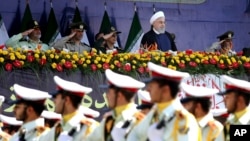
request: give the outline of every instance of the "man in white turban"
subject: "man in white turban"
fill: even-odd
[[[152,27],[151,30],[146,33],[143,37],[141,43],[141,47],[147,50],[154,50],[169,51],[167,50],[177,51],[177,49],[173,38],[169,32],[165,31],[166,24],[165,23],[165,16],[163,12],[161,11],[157,12],[150,18],[150,23]]]

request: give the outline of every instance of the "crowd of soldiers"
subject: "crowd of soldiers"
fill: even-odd
[[[225,91],[221,92],[217,89],[188,85],[181,80],[191,76],[187,73],[169,69],[150,62],[149,61],[148,66],[150,73],[150,78],[142,82],[123,74],[116,73],[108,69],[104,72],[108,82],[100,87],[107,89],[106,90],[108,105],[110,111],[104,114],[100,123],[93,118],[101,115],[97,112],[86,107],[80,106],[84,95],[91,93],[92,89],[77,83],[65,80],[57,76],[54,76],[54,81],[56,85],[55,92],[50,93],[30,88],[25,87],[20,84],[14,84],[14,90],[17,99],[11,103],[15,104],[14,113],[15,117],[0,116],[2,124],[1,139],[6,140],[14,141],[18,140],[23,141],[49,141],[53,140],[62,141],[161,141],[230,141],[230,125],[245,125],[250,123],[250,111],[248,106],[250,98],[250,93],[249,82],[224,75],[220,76],[225,86]],[[223,114],[230,114],[223,120],[217,120],[216,116],[222,116],[223,113],[214,112],[211,108],[211,97],[216,94],[223,95],[226,109]],[[45,111],[45,99],[52,98],[55,104],[55,111]],[[180,90],[186,94],[185,98],[180,99],[177,95]],[[134,100],[137,95],[141,101],[141,105],[137,105]]]

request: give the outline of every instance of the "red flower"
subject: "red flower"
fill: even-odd
[[[58,70],[56,71],[62,72],[63,70],[63,68],[61,64],[57,64],[56,69]]]
[[[243,55],[243,51],[239,51],[241,52],[237,52],[237,56],[242,56]]]
[[[110,68],[110,67],[108,63],[104,63],[103,66],[104,71],[105,70]]]
[[[68,69],[71,69],[73,66],[71,62],[72,61],[67,61],[64,63],[64,67]]]
[[[207,60],[205,60],[201,63],[205,64],[209,64],[209,61]]]
[[[19,60],[15,60],[13,63],[13,65],[17,68],[21,68],[22,66],[21,62]]]
[[[161,62],[162,66],[167,66],[166,62]]]
[[[217,64],[216,60],[212,58],[209,60],[210,63],[214,65]]]
[[[192,52],[192,49],[188,49],[184,52],[188,55],[192,54],[193,50]]]
[[[250,63],[248,62],[246,62],[242,65],[246,68],[249,69],[250,67]]]
[[[189,65],[192,67],[196,67],[197,65],[197,63],[193,61],[189,62]]]
[[[46,63],[46,59],[40,59],[39,64],[41,65],[45,65]]]
[[[28,63],[29,62],[33,62],[35,59],[36,58],[32,55],[28,55],[27,58]]]
[[[123,68],[125,71],[131,71],[131,67],[130,63],[126,63]]]
[[[119,62],[118,61],[115,65],[119,68],[123,65]]]
[[[235,63],[232,63],[233,68],[238,68],[239,66],[238,62],[233,62]]]
[[[221,69],[225,69],[226,67],[226,65],[224,64],[218,64],[218,67]]]
[[[8,71],[12,71],[13,66],[12,65],[11,63],[6,63],[5,66],[5,70]]]
[[[94,72],[95,71],[97,70],[97,66],[95,64],[91,64],[91,68]]]
[[[179,66],[181,69],[185,68],[185,64],[183,63],[179,63]]]
[[[143,68],[142,66],[138,68],[138,72],[142,74],[143,74],[145,70],[144,67]]]
[[[83,64],[83,61],[80,59],[77,61],[79,65]]]

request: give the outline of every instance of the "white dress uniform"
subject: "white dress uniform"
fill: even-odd
[[[94,131],[87,139],[87,141],[106,141],[110,140],[117,141],[125,141],[127,136],[129,133],[137,123],[141,120],[140,116],[143,115],[139,113],[139,112],[136,108],[137,105],[132,102],[120,106],[125,106],[125,108],[121,111],[121,114],[117,115],[115,113],[115,109],[113,110],[109,113],[107,113],[101,122],[99,127],[97,127]],[[118,74],[108,69],[104,72],[108,80],[109,84],[107,87],[111,86],[109,85],[114,85],[115,87],[130,91],[135,94],[136,94],[137,91],[145,86],[145,84],[129,76]],[[119,107],[114,107],[117,108]]]
[[[81,111],[77,110],[74,116],[70,118],[66,123],[62,120],[52,128],[51,129],[48,133],[42,135],[40,139],[40,141],[48,141],[52,140],[63,141],[81,141],[86,139],[86,138],[93,130],[98,124],[95,120],[85,117]],[[64,91],[76,96],[79,96],[79,98],[83,98],[84,95],[91,92],[93,88],[89,88],[81,85],[77,83],[64,80],[57,76],[54,76],[54,81],[58,87],[58,91]],[[58,92],[54,93],[58,95]]]
[[[226,91],[219,93],[219,95],[225,95],[229,92],[226,90],[235,90],[244,91],[246,93],[250,94],[250,82],[247,81],[234,78],[231,77],[226,75],[222,75],[221,78],[225,86]],[[228,130],[230,125],[249,125],[250,123],[250,109],[248,105],[246,108],[242,110],[243,114],[239,117],[237,118],[235,114],[237,113],[231,113],[227,119],[224,127],[225,133],[225,135],[226,141],[229,141],[230,139],[229,132]]]
[[[10,141],[17,141],[23,139],[24,139],[27,141],[37,141],[42,133],[43,133],[45,129],[44,124],[44,119],[42,118],[38,118],[36,119],[23,124],[20,128],[21,129],[10,138]],[[16,84],[15,83],[13,87],[17,98],[17,100],[13,102],[17,103],[23,100],[28,101],[36,102],[40,104],[44,104],[46,99],[52,97],[46,92],[34,89],[24,87],[20,85]]]

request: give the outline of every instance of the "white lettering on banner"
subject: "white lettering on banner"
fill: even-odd
[[[224,91],[225,89],[223,84],[219,77],[215,75],[211,74],[207,74],[203,75],[198,75],[192,76],[189,78],[183,80],[182,82],[184,82],[190,85],[203,87],[214,88],[219,90],[220,91]],[[225,105],[223,100],[223,96],[215,95],[212,98],[212,105],[211,109],[214,109],[225,108]],[[180,92],[178,96],[181,98],[185,97],[185,93],[184,92]]]
[[[116,0],[119,1],[132,1],[137,2],[135,1],[144,2],[154,2],[169,3],[176,3],[191,4],[200,4],[205,2],[207,0]]]

